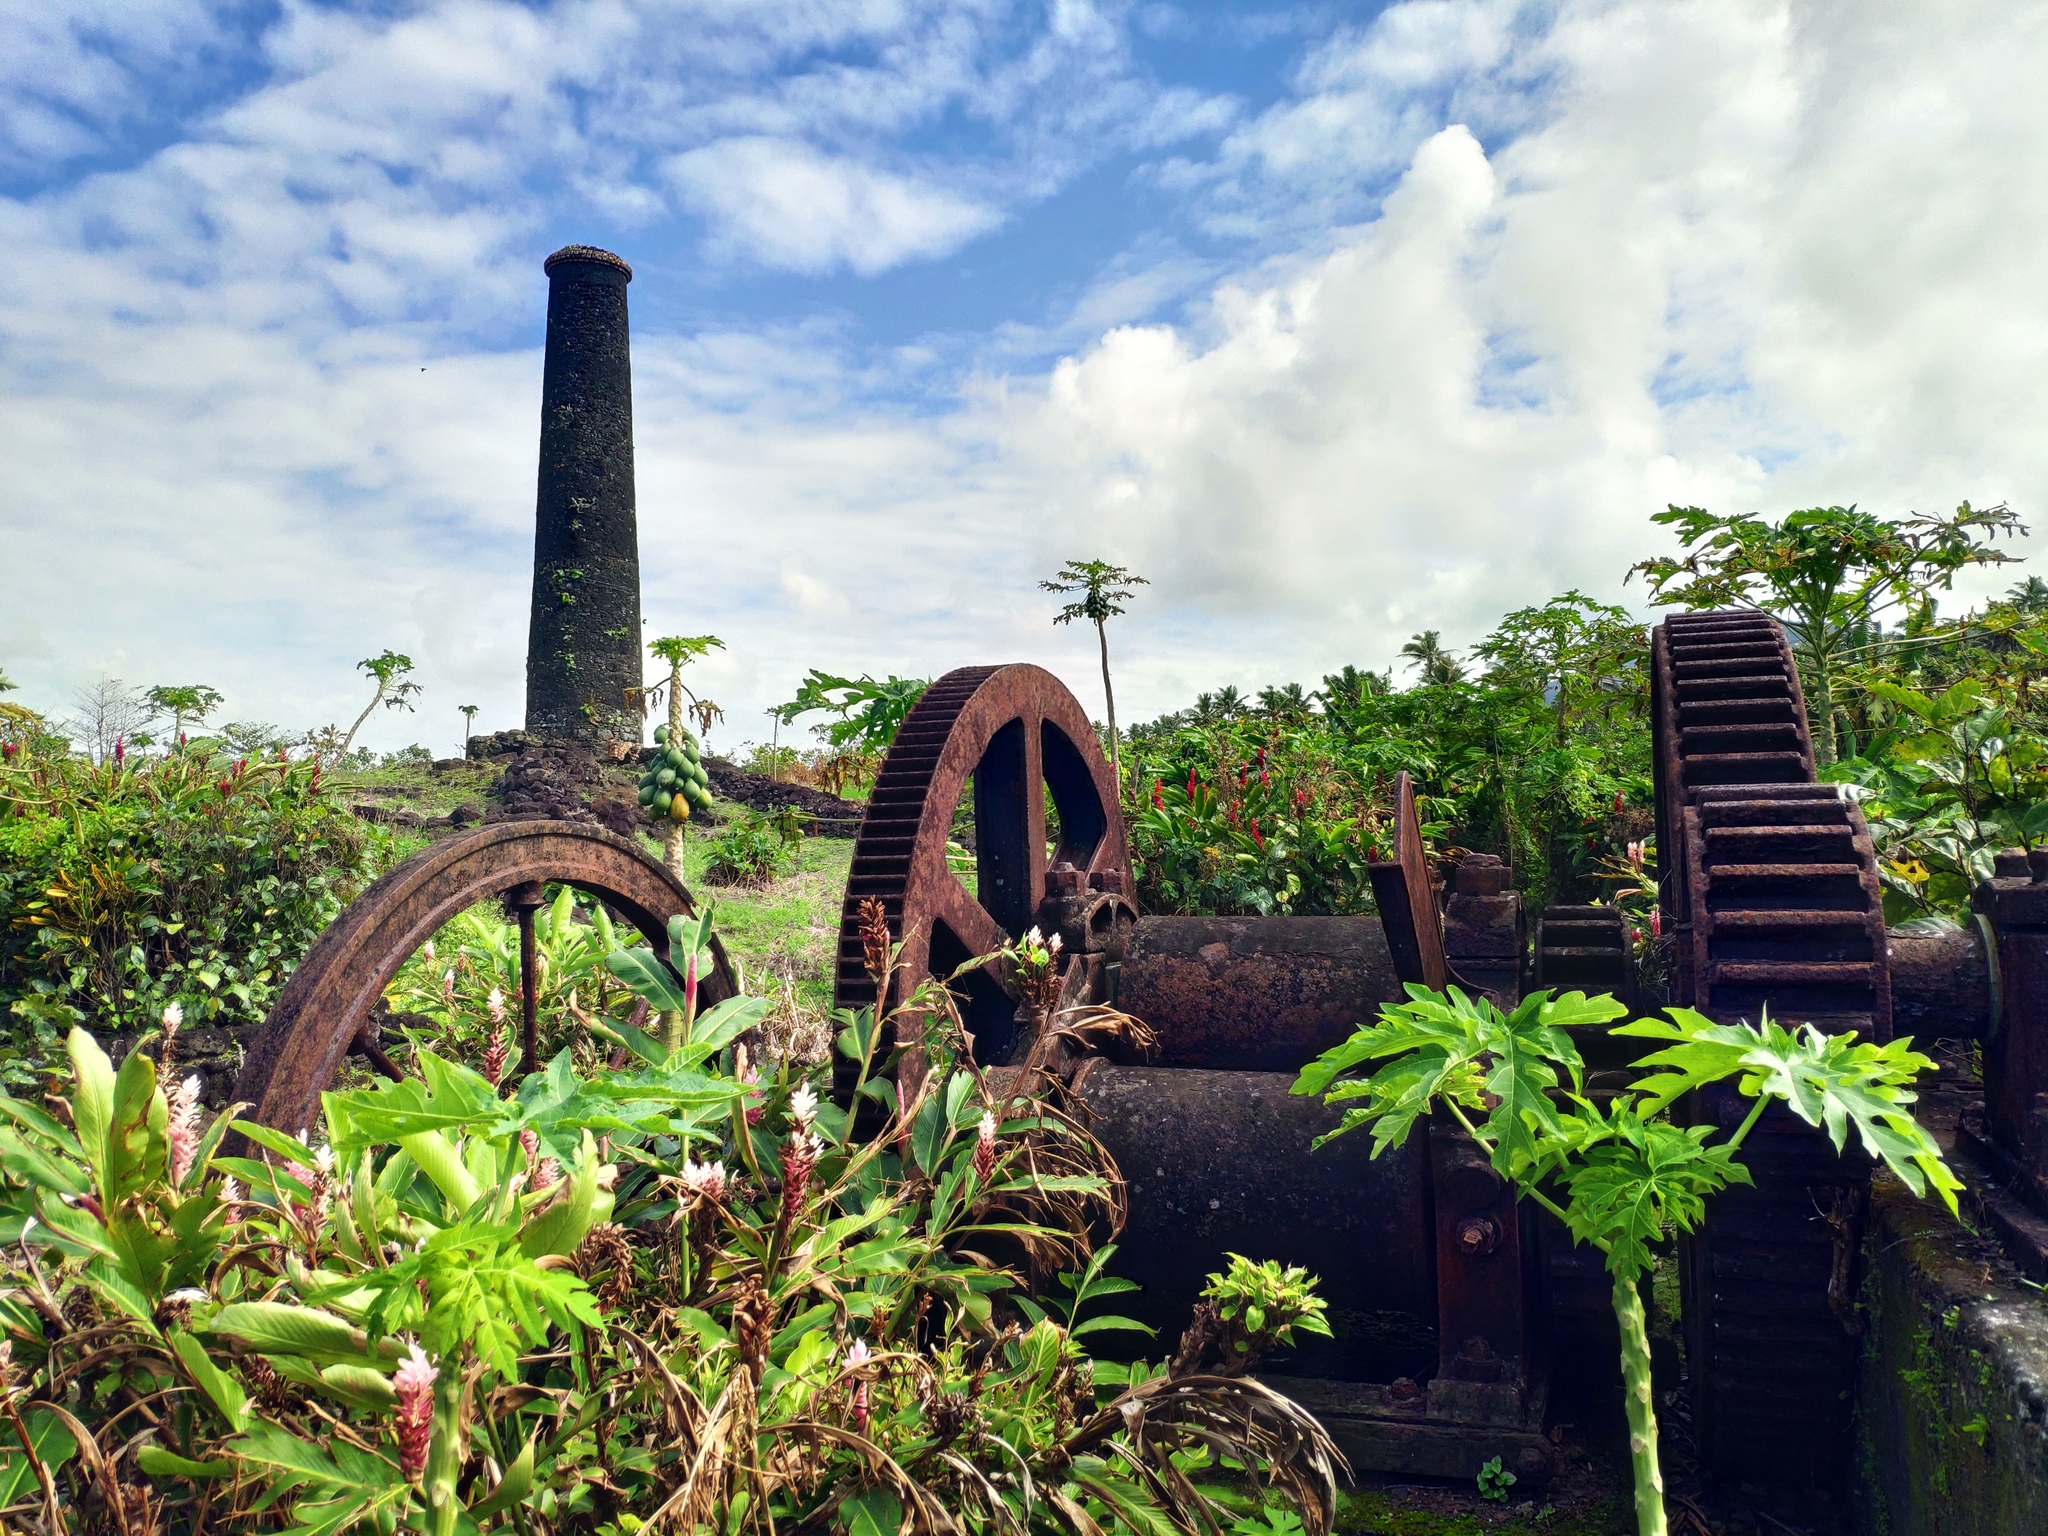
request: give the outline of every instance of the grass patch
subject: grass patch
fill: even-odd
[[[800,1001],[823,1012],[831,1009],[839,917],[853,850],[851,839],[817,838],[803,840],[791,872],[763,887],[720,886],[704,877],[716,835],[694,829],[685,845],[685,881],[693,894],[714,905],[716,928],[731,958],[745,969],[747,991],[764,995],[779,990],[781,981],[790,980]],[[659,848],[650,838],[646,844],[659,859]]]

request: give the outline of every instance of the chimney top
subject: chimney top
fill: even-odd
[[[632,270],[629,264],[617,255],[590,245],[572,244],[557,251],[548,257],[544,263],[544,272],[551,274],[557,264],[567,262],[582,262],[612,267],[625,274],[626,280],[631,281]]]

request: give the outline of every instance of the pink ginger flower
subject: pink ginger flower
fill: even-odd
[[[782,1193],[785,1221],[800,1213],[807,1199],[809,1181],[823,1150],[822,1142],[811,1130],[798,1130],[784,1146],[781,1153]]]
[[[688,1161],[682,1173],[682,1182],[686,1191],[697,1200],[714,1204],[723,1202],[727,1190],[728,1176],[722,1161],[703,1163]]]
[[[502,1026],[506,1020],[505,999],[502,991],[495,986],[486,998],[486,1006],[490,1023]]]
[[[1661,907],[1653,907],[1649,914],[1650,931],[1653,938],[1661,937]]]
[[[455,970],[451,967],[445,971],[442,983],[442,991],[445,1005],[452,1005],[454,1000],[456,977]]]
[[[1624,792],[1618,790],[1615,796],[1613,810],[1616,815],[1624,813],[1626,806],[1625,796]]]
[[[559,1161],[552,1155],[543,1155],[537,1134],[529,1128],[524,1128],[517,1134],[520,1144],[527,1157],[529,1169],[529,1187],[537,1193],[552,1188],[562,1178]]]
[[[748,1090],[743,1097],[746,1121],[749,1126],[758,1125],[765,1111],[757,1090],[761,1077],[758,1067],[750,1063],[745,1047],[741,1045],[737,1050],[735,1066],[736,1079]]]
[[[863,1377],[857,1380],[852,1402],[852,1418],[856,1432],[865,1432],[870,1416],[870,1383]],[[860,1372],[871,1358],[871,1352],[864,1340],[856,1339],[847,1350],[846,1367],[849,1373]]]
[[[170,1097],[168,1135],[170,1175],[174,1186],[183,1184],[195,1161],[200,1140],[201,1080],[196,1074],[185,1078]]]
[[[988,1182],[994,1172],[996,1157],[997,1125],[993,1112],[985,1111],[980,1120],[974,1156],[974,1169],[978,1180],[984,1184]]]
[[[312,1198],[310,1205],[294,1200],[292,1204],[293,1215],[308,1229],[309,1237],[317,1236],[331,1209],[334,1154],[330,1146],[323,1146],[315,1150],[315,1164],[311,1169],[295,1161],[286,1165],[285,1172],[308,1190]],[[303,1128],[298,1139],[304,1142],[307,1132]]]
[[[113,761],[117,768],[124,764],[126,752],[125,738],[117,736],[113,750]]]
[[[402,1361],[391,1380],[398,1399],[396,1418],[401,1472],[408,1482],[419,1482],[425,1471],[432,1437],[433,1389],[439,1375],[437,1367],[428,1360],[417,1343],[412,1342],[409,1357]]]
[[[501,1083],[508,1056],[508,1047],[503,1027],[494,1031],[484,1050],[481,1070],[488,1082],[495,1088]]]
[[[808,1132],[814,1124],[818,1106],[818,1098],[814,1090],[806,1083],[798,1087],[791,1096],[790,1109],[793,1122],[800,1131]]]

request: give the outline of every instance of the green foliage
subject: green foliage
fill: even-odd
[[[1325,1301],[1314,1293],[1315,1279],[1299,1266],[1282,1267],[1275,1259],[1256,1262],[1230,1252],[1225,1273],[1210,1275],[1201,1296],[1216,1308],[1217,1315],[1238,1334],[1231,1347],[1240,1353],[1274,1344],[1285,1346],[1293,1344],[1295,1331],[1329,1337]]]
[[[224,702],[224,697],[217,690],[205,685],[159,686],[149,689],[146,698],[159,713],[172,715],[175,733],[183,734],[186,721],[201,722]]]
[[[1482,1467],[1476,1478],[1477,1490],[1481,1498],[1497,1502],[1506,1502],[1509,1497],[1508,1491],[1518,1480],[1516,1474],[1505,1470],[1500,1457],[1496,1455],[1488,1460]]]
[[[853,680],[812,668],[793,699],[773,711],[784,724],[791,724],[806,713],[823,712],[837,717],[814,728],[834,749],[878,753],[887,751],[904,719],[929,687],[929,680],[890,676],[879,682],[867,673]]]
[[[714,845],[706,867],[707,878],[721,884],[757,886],[769,884],[794,863],[803,838],[799,827],[786,813],[749,813],[736,817]]]
[[[1372,909],[1366,863],[1376,845],[1367,828],[1375,810],[1338,766],[1326,737],[1310,729],[1264,730],[1257,721],[1186,729],[1172,744],[1172,756],[1149,761],[1149,803],[1128,822],[1141,904],[1149,911],[1281,914],[1346,913]],[[1162,777],[1199,753],[1206,761],[1169,784]]]
[[[493,1039],[519,1033],[509,1016],[517,1011],[521,986],[519,929],[494,905],[478,905],[455,916],[408,960],[385,990],[385,1001],[413,1037],[444,1054],[480,1067]],[[543,1055],[579,1044],[592,1021],[624,1021],[637,997],[617,982],[607,964],[609,955],[640,941],[630,929],[620,934],[601,903],[582,900],[566,886],[534,914],[537,1026]]]
[[[211,758],[192,750],[156,759],[123,754],[101,766],[67,755],[16,753],[0,770],[0,1003],[47,1044],[76,1022],[104,1031],[148,1027],[175,1001],[191,1023],[247,1024],[260,1020],[307,947],[375,873],[388,838],[321,794],[318,762]],[[16,1042],[14,1062],[37,1048]]]
[[[1379,854],[1388,813],[1387,787],[1400,769],[1415,775],[1431,837],[1440,844],[1501,855],[1531,902],[1609,899],[1617,858],[1650,831],[1647,631],[1624,612],[1575,592],[1511,614],[1473,652],[1485,667],[1476,677],[1443,677],[1397,692],[1382,675],[1351,668],[1323,679],[1320,713],[1304,713],[1288,690],[1266,689],[1256,710],[1231,688],[1202,696],[1195,707],[1130,732],[1138,770],[1130,838],[1147,909],[1190,912],[1345,912],[1371,909],[1364,863]],[[1250,836],[1246,792],[1270,792],[1276,781],[1283,795],[1255,807],[1260,837]],[[1269,835],[1276,821],[1287,825],[1276,849]],[[1306,790],[1296,825],[1296,792]]]
[[[1668,1232],[1697,1230],[1712,1196],[1731,1184],[1751,1182],[1736,1154],[1768,1104],[1781,1103],[1844,1150],[1852,1126],[1862,1147],[1920,1195],[1932,1188],[1953,1213],[1959,1185],[1933,1140],[1911,1116],[1911,1082],[1932,1063],[1903,1040],[1880,1046],[1805,1026],[1790,1032],[1769,1019],[1723,1026],[1687,1008],[1613,1028],[1615,1034],[1669,1043],[1637,1061],[1643,1076],[1627,1088],[1597,1100],[1584,1091],[1582,1058],[1568,1031],[1611,1023],[1627,1011],[1611,998],[1533,992],[1506,1016],[1488,1000],[1410,985],[1408,1002],[1384,1006],[1378,1019],[1304,1069],[1293,1090],[1345,1106],[1342,1122],[1317,1143],[1362,1127],[1372,1130],[1374,1158],[1403,1143],[1424,1114],[1440,1113],[1477,1141],[1503,1179],[1564,1222],[1574,1238],[1601,1251],[1614,1281],[1639,1521],[1644,1536],[1665,1531],[1643,1311],[1636,1287]],[[1695,1089],[1729,1081],[1755,1105],[1736,1131],[1717,1141],[1711,1125],[1676,1127],[1662,1117],[1678,1099]]]
[[[1031,1098],[1000,1099],[935,1037],[928,1072],[901,1098],[872,1055],[883,1032],[869,1013],[839,1017],[859,1089],[888,1123],[872,1142],[849,1139],[850,1119],[791,1071],[749,1069],[737,1044],[766,1006],[740,997],[693,1019],[672,1049],[625,1025],[633,1066],[582,1077],[562,1051],[508,1097],[479,1073],[423,1047],[417,1077],[324,1096],[325,1145],[249,1124],[254,1156],[219,1156],[225,1116],[201,1135],[186,1091],[167,1098],[147,1053],[116,1069],[82,1031],[71,1035],[72,1091],[56,1112],[0,1095],[0,1319],[14,1354],[0,1391],[71,1510],[111,1479],[143,1489],[131,1519],[165,1533],[223,1530],[619,1533],[657,1524],[743,1536],[781,1528],[893,1536],[909,1518],[925,1531],[1214,1536],[1256,1487],[1271,1531],[1325,1532],[1334,1509],[1334,1448],[1306,1413],[1252,1383],[1091,1362],[1078,1339],[1124,1320],[1076,1312],[1123,1289],[1084,1235],[1111,1207],[1099,1149],[1079,1126]],[[0,1488],[41,1510],[40,1481],[24,1453],[0,1447]],[[1034,1308],[1018,1282],[1024,1270],[1068,1278],[1064,1319]],[[671,1006],[673,979],[612,954],[613,969],[644,976],[651,1005]],[[133,1432],[136,1403],[159,1405],[146,1435]]]
[[[1055,624],[1065,624],[1081,619],[1099,625],[1125,611],[1122,605],[1133,596],[1132,588],[1150,583],[1120,566],[1097,560],[1067,562],[1053,579],[1040,582],[1040,589],[1057,594],[1078,594],[1076,600],[1064,605],[1054,619]]]

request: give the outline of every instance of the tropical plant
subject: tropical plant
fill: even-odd
[[[1868,744],[1865,755],[1835,763],[1823,776],[1852,787],[1863,804],[1877,849],[1889,916],[1898,921],[1937,913],[1960,914],[1977,884],[1993,876],[1996,851],[2015,845],[2028,847],[2048,833],[2048,740],[2022,727],[1976,680],[1968,678],[1933,696],[1882,678],[1868,683],[1866,692],[1892,709],[1891,721]]]
[[[509,1017],[519,1005],[522,983],[520,930],[495,904],[472,907],[448,922],[408,960],[384,991],[385,1002],[406,1033],[409,1045],[393,1049],[401,1063],[412,1046],[422,1045],[475,1068],[495,1083],[503,1079],[511,1045],[520,1033]],[[616,978],[607,964],[610,954],[641,942],[630,929],[621,935],[601,902],[589,901],[565,885],[532,916],[537,1031],[541,1052],[550,1057],[567,1048],[579,1070],[596,1070],[599,1065],[592,1042],[611,1048],[592,1032],[595,1025],[647,1016],[639,997]]]
[[[1339,1456],[1311,1417],[1253,1381],[1205,1372],[1091,1362],[1078,1340],[1123,1320],[1078,1312],[1118,1288],[1088,1234],[1121,1214],[1113,1166],[1077,1121],[1053,1104],[1043,1061],[1003,1094],[958,1053],[959,1022],[932,984],[912,992],[913,1015],[842,1014],[839,1042],[860,1103],[880,1119],[872,1139],[795,1072],[748,1060],[743,1042],[765,1005],[735,998],[704,1014],[645,950],[611,959],[653,1007],[687,1012],[683,1041],[668,1048],[629,1025],[612,1029],[628,1065],[586,1079],[560,1053],[513,1094],[428,1049],[417,1054],[420,1077],[325,1095],[325,1143],[222,1117],[203,1128],[193,1082],[166,1092],[147,1050],[115,1070],[83,1031],[71,1036],[72,1090],[49,1109],[0,1096],[0,1321],[12,1353],[0,1365],[0,1405],[17,1439],[0,1453],[0,1495],[50,1534],[285,1527],[314,1536],[358,1530],[613,1535],[660,1526],[732,1536],[800,1529],[873,1536],[899,1531],[1212,1536],[1241,1505],[1291,1510],[1310,1533],[1329,1529]],[[922,1073],[883,1074],[877,1045],[890,1031],[921,1038]],[[899,959],[878,921],[868,933],[883,996]],[[1069,1299],[1038,1308],[1019,1282],[1035,1272]],[[235,1132],[261,1157],[222,1152]]]
[[[806,713],[823,712],[837,717],[812,728],[835,752],[877,757],[887,751],[903,721],[930,685],[928,680],[891,675],[879,682],[868,674],[849,679],[812,668],[802,682],[795,697],[773,711],[782,724],[791,724]]]
[[[2027,531],[2005,505],[1976,510],[1964,501],[1951,516],[1919,515],[1888,521],[1849,505],[1795,510],[1774,524],[1753,516],[1712,514],[1700,508],[1671,506],[1651,520],[1677,529],[1686,550],[1682,558],[1657,557],[1636,563],[1629,572],[1647,577],[1653,603],[1698,609],[1753,605],[1782,618],[1805,680],[1816,761],[1824,767],[1836,760],[1836,677],[1846,653],[1871,643],[1881,615],[1902,610],[1909,633],[1932,625],[1935,592],[1949,590],[1957,573],[1970,566],[2013,561],[1991,545],[1999,535],[2020,536]]]
[[[1666,1043],[1636,1062],[1641,1075],[1631,1087],[1600,1099],[1589,1096],[1571,1029],[1610,1024],[1628,1011],[1611,997],[1533,992],[1505,1015],[1488,1000],[1410,985],[1408,1002],[1384,1006],[1377,1020],[1303,1069],[1293,1091],[1343,1106],[1343,1121],[1316,1144],[1357,1129],[1371,1129],[1374,1157],[1403,1144],[1421,1117],[1434,1113],[1479,1144],[1504,1180],[1605,1256],[1618,1326],[1640,1536],[1666,1532],[1646,1324],[1638,1286],[1667,1230],[1696,1231],[1713,1194],[1751,1179],[1737,1157],[1748,1135],[1774,1102],[1825,1131],[1839,1154],[1853,1125],[1860,1145],[1919,1196],[1931,1189],[1954,1213],[1960,1184],[1910,1110],[1913,1080],[1933,1063],[1903,1038],[1881,1046],[1803,1026],[1788,1031],[1764,1015],[1758,1024],[1723,1025],[1683,1007],[1612,1029],[1618,1035]],[[1672,1104],[1696,1089],[1731,1081],[1754,1104],[1734,1132],[1717,1139],[1712,1125],[1676,1126],[1667,1117]]]
[[[679,881],[683,878],[686,824],[693,809],[708,810],[712,797],[707,772],[702,768],[697,743],[684,726],[684,699],[687,695],[703,730],[708,728],[709,717],[722,717],[722,712],[689,690],[682,677],[685,666],[724,644],[717,636],[665,637],[650,642],[649,649],[669,666],[665,681],[642,689],[643,702],[658,702],[666,695],[667,725],[655,729],[656,757],[639,784],[639,803],[664,838],[664,862]]]
[[[765,814],[751,812],[735,818],[713,846],[706,868],[706,877],[714,883],[745,886],[768,885],[793,862],[801,842],[801,831],[791,819],[778,813]]]
[[[1335,765],[1326,741],[1314,733],[1237,725],[1183,733],[1172,756],[1145,766],[1151,780],[1145,806],[1126,823],[1140,899],[1149,911],[1194,913],[1319,914],[1371,911],[1368,863],[1378,848],[1379,811]],[[1185,778],[1169,782],[1185,760]]]
[[[359,661],[356,669],[371,677],[375,685],[372,699],[333,748],[337,755],[344,756],[350,751],[357,733],[379,705],[388,709],[413,709],[411,698],[423,691],[422,686],[409,678],[414,666],[410,657],[387,649],[379,655]]]
[[[1118,736],[1106,638],[1106,621],[1125,612],[1123,605],[1133,597],[1132,587],[1150,583],[1122,567],[1099,560],[1068,561],[1053,579],[1039,582],[1042,590],[1061,595],[1078,594],[1077,599],[1064,605],[1054,617],[1055,626],[1085,619],[1097,629],[1113,777],[1118,786],[1122,784]]]
[[[1462,681],[1466,673],[1453,654],[1442,645],[1440,631],[1428,630],[1414,636],[1402,646],[1400,654],[1416,666],[1418,683],[1423,686],[1450,686]]]
[[[391,835],[358,819],[322,792],[318,760],[207,758],[197,751],[142,758],[117,745],[104,765],[66,754],[22,752],[0,758],[0,1001],[27,1034],[6,1044],[19,1071],[79,1022],[107,1032],[138,1029],[174,1000],[194,1023],[245,1024],[262,1020],[287,976],[316,937],[377,872],[392,847]]]
[[[172,715],[175,740],[183,742],[187,720],[199,724],[225,701],[217,690],[205,685],[158,686],[148,689],[147,697],[152,706],[160,713]]]
[[[474,704],[466,704],[458,706],[458,712],[464,716],[464,744],[466,749],[472,733],[474,716],[479,712],[480,707]]]

